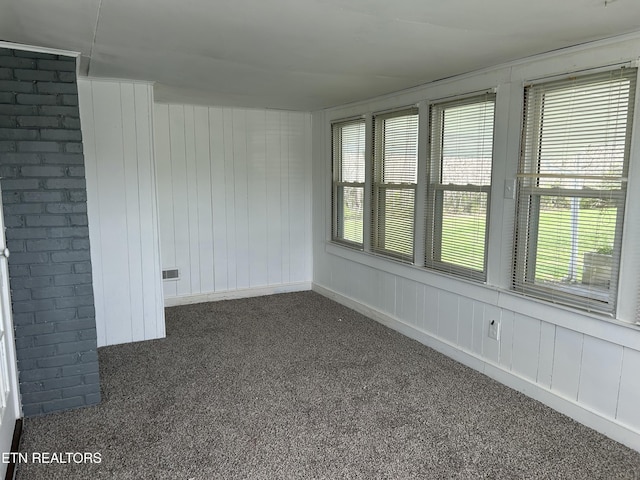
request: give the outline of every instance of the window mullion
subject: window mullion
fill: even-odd
[[[414,264],[418,266],[425,266],[427,218],[427,207],[426,203],[427,195],[427,181],[428,175],[427,171],[428,165],[429,145],[428,141],[429,137],[429,106],[428,102],[421,102],[418,107],[419,122],[418,141],[418,156],[417,183],[415,197],[414,244]]]
[[[363,229],[363,248],[365,252],[370,252],[372,244],[372,219],[373,193],[373,160],[373,121],[371,113],[365,116],[365,173],[364,196]]]

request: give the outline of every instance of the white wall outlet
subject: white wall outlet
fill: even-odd
[[[497,341],[499,340],[500,329],[500,325],[499,321],[495,320],[491,320],[489,324],[488,335],[488,337]]]

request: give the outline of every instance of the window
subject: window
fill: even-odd
[[[636,69],[623,68],[613,71],[531,85],[525,88],[524,126],[518,177],[518,202],[515,250],[514,289],[522,293],[593,311],[612,313],[615,309],[629,152],[636,77]]]
[[[465,99],[434,104],[430,110],[430,157],[428,173],[426,220],[427,229],[425,266],[484,281],[487,243],[487,217],[491,180],[495,99],[494,93]]]
[[[361,248],[363,244],[363,213],[365,174],[365,120],[359,119],[332,124],[332,133],[333,177],[332,202],[332,216],[333,220],[332,233],[333,240],[343,242],[352,246]]]
[[[418,151],[418,117],[417,108],[392,113],[377,115],[374,120],[374,157],[373,180],[372,251],[395,257],[403,261],[414,262],[414,243],[415,201],[417,177]]]

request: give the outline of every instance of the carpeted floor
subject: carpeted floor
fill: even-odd
[[[100,452],[101,464],[23,464],[18,467],[17,479],[278,479],[543,478],[582,479],[640,478],[639,454],[496,382],[313,292],[305,292],[171,308],[167,310],[167,339],[99,349],[104,402],[99,406],[26,420],[21,448],[22,452]]]

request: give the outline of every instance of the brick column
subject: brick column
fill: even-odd
[[[9,264],[20,387],[25,417],[98,403],[100,395],[95,321],[86,202],[86,193],[75,67],[75,58],[0,48],[0,169],[7,242],[11,253]]]

